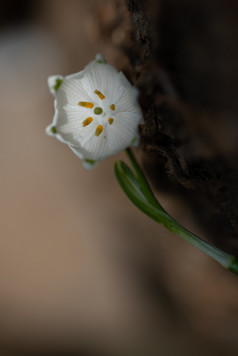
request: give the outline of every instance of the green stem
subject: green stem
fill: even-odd
[[[161,209],[164,211],[163,207],[160,204],[155,197],[144,174],[133,153],[131,149],[129,148],[128,147],[125,151],[133,167],[136,174],[136,177],[139,183],[144,194],[151,203],[156,205]]]
[[[162,224],[165,228],[181,237],[185,240],[211,257],[219,263],[226,269],[238,274],[238,259],[234,256],[227,253],[212,245],[186,229],[171,217],[162,207],[155,197],[147,181],[145,176],[138,163],[129,147],[126,151],[129,158],[130,162],[134,169],[135,175],[132,172],[124,162],[116,162],[115,167],[115,173],[122,188],[133,203],[142,211],[158,223]]]

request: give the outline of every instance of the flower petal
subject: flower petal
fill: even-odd
[[[49,83],[50,89],[55,97],[55,114],[52,123],[47,129],[48,134],[54,136],[61,141],[67,144],[79,158],[83,159],[83,165],[92,168],[97,162],[117,153],[131,145],[135,145],[139,143],[138,125],[143,122],[143,116],[137,100],[138,96],[138,90],[134,88],[124,75],[108,64],[106,64],[102,56],[97,55],[96,59],[89,63],[83,71],[65,77],[59,76],[49,77]]]
[[[63,81],[64,78],[60,75],[53,75],[55,76],[50,76],[48,79],[48,84],[50,91],[53,95],[55,95],[57,91],[60,87],[62,85]]]

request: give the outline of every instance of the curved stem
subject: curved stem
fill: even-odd
[[[161,209],[164,210],[163,208],[157,200],[154,195],[140,166],[135,158],[135,157],[131,149],[132,148],[127,148],[125,151],[133,167],[136,174],[137,181],[138,181],[141,187],[141,189],[149,200],[155,204],[160,206]]]
[[[143,172],[133,154],[129,147],[126,152],[133,167],[136,174],[133,174],[129,167],[125,163],[120,161],[115,163],[115,173],[119,183],[131,201],[142,211],[158,223],[162,224],[165,228],[181,237],[197,248],[199,249],[211,257],[219,263],[225,268],[237,274],[238,274],[238,259],[234,256],[227,253],[212,245],[186,229],[171,217],[164,209],[155,197],[149,185]]]

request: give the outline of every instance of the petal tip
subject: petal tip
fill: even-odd
[[[95,58],[96,62],[100,64],[105,64],[106,62],[104,58],[101,54],[97,54]]]
[[[46,133],[50,136],[55,136],[57,134],[57,130],[55,125],[51,124],[50,125],[46,127]]]
[[[63,81],[63,77],[60,75],[55,75],[48,77],[48,84],[51,94],[52,92],[53,96],[60,87]]]
[[[97,161],[90,159],[84,159],[83,161],[83,165],[85,169],[90,170],[93,168],[97,165]]]

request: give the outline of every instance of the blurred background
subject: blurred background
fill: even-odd
[[[101,163],[92,171],[85,171],[79,159],[65,145],[45,135],[45,127],[51,122],[53,115],[53,97],[48,93],[47,76],[55,74],[66,75],[80,70],[100,52],[117,69],[128,70],[128,59],[120,47],[132,29],[125,2],[112,0],[62,0],[24,1],[2,0],[0,15],[0,167],[0,207],[0,356],[30,355],[112,355],[126,356],[171,355],[234,355],[238,350],[238,278],[225,271],[210,259],[161,227],[139,212],[124,195],[114,177],[113,164],[116,159],[127,159],[123,153]],[[205,231],[194,220],[188,206],[175,196],[161,192],[159,199],[171,215],[197,234],[205,237]],[[139,149],[136,156],[142,157]]]

